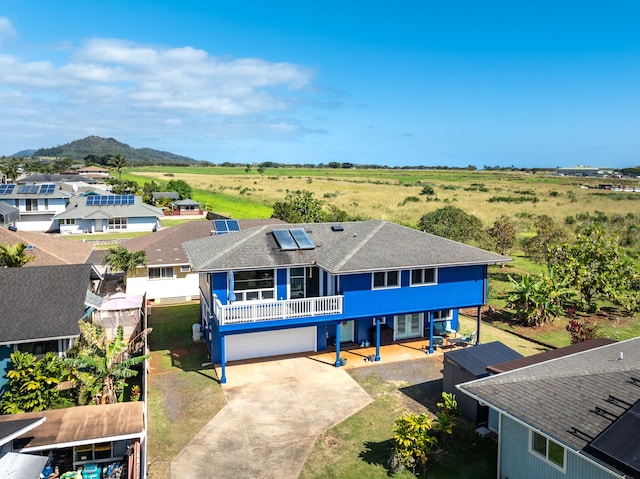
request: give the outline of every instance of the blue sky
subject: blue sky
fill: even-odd
[[[150,147],[216,163],[237,162],[327,163],[332,161],[393,166],[417,165],[550,167],[576,165],[627,167],[640,165],[640,4],[635,1],[392,1],[188,1],[64,1],[0,0],[0,155],[10,155],[20,150],[60,145],[90,135],[113,137],[134,147]]]

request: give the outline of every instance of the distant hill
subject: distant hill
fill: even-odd
[[[36,150],[30,149],[32,150],[23,150],[11,155],[11,157],[20,158],[25,157],[29,157],[33,156],[33,155]]]
[[[120,142],[112,138],[104,138],[96,136],[90,136],[83,139],[74,141],[60,146],[35,150],[31,156],[36,157],[55,157],[70,158],[77,161],[83,161],[87,156],[92,155],[99,157],[107,155],[111,156],[118,154],[122,155],[131,164],[163,164],[184,165],[197,164],[198,162],[191,158],[174,154],[169,152],[156,150],[149,148],[144,148],[136,149],[126,144]]]

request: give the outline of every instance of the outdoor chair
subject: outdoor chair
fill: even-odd
[[[476,331],[475,331],[470,334],[465,336],[462,336],[463,341],[468,345],[475,345],[477,333]]]
[[[451,334],[456,335],[457,331],[451,327],[451,320],[445,321],[438,321],[434,322],[433,331],[435,335],[442,336],[447,336]]]

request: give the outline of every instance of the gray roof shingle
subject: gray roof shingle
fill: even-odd
[[[459,388],[495,408],[543,432],[563,444],[577,451],[582,449],[594,438],[611,425],[611,420],[593,412],[599,407],[619,414],[623,411],[606,400],[612,395],[632,405],[640,400],[640,388],[631,381],[631,377],[640,378],[640,337],[583,351],[463,384]],[[576,434],[574,428],[581,432]]]
[[[66,265],[0,269],[0,291],[2,291],[2,302],[0,306],[0,344],[6,344],[77,336],[79,332],[78,322],[85,312],[86,293],[90,282],[91,265],[86,264]]]
[[[187,242],[183,244],[192,267],[197,271],[217,271],[315,264],[334,274],[360,272],[389,269],[442,267],[464,265],[480,265],[500,263],[511,261],[507,257],[389,222],[377,220],[359,222],[299,224],[274,226],[270,225]],[[303,228],[316,246],[313,250],[282,251],[272,235],[273,229]],[[333,231],[332,226],[338,224],[342,227],[342,231]]]

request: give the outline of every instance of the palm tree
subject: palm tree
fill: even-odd
[[[129,342],[124,339],[122,326],[117,327],[117,336],[109,341],[102,326],[80,321],[80,336],[71,357],[65,358],[65,363],[73,369],[78,381],[79,388],[78,403],[82,405],[90,403],[99,404],[112,404],[123,401],[123,395],[126,385],[126,379],[137,375],[137,371],[131,368],[144,362],[148,355],[138,356],[132,356]]]
[[[102,262],[103,265],[107,265],[114,271],[124,273],[123,281],[126,292],[126,282],[128,274],[140,266],[146,266],[146,252],[142,250],[134,252],[130,252],[126,247],[119,245],[108,249]]]
[[[114,155],[109,161],[108,164],[112,167],[117,170],[119,175],[119,179],[121,180],[121,175],[122,169],[128,166],[128,163],[124,156],[120,154],[116,154],[118,155]]]
[[[0,171],[9,179],[14,183],[20,173],[20,160],[13,158],[11,158],[6,160],[3,164],[0,164]]]
[[[0,244],[0,267],[8,268],[11,267],[21,267],[30,261],[35,260],[34,256],[26,254],[27,246],[23,243],[18,243],[14,244]]]

